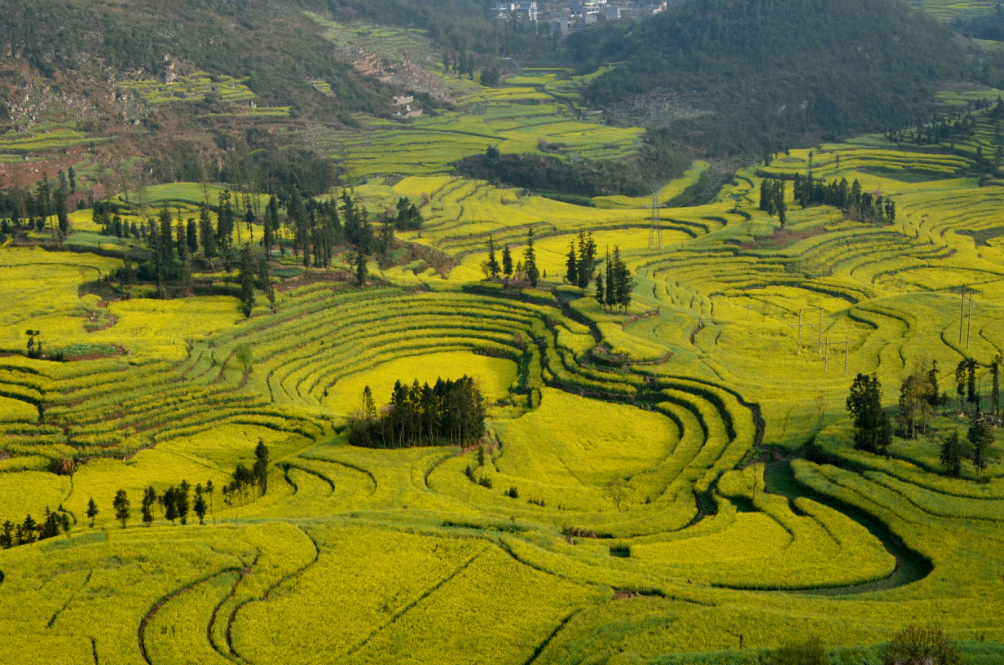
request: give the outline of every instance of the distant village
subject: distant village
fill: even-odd
[[[653,16],[677,4],[681,0],[670,0],[654,3],[649,0],[545,0],[541,2],[496,2],[494,9],[500,19],[507,20],[519,20],[535,22],[548,22],[564,35],[601,21],[631,18],[639,20]]]

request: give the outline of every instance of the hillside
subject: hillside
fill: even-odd
[[[684,2],[679,7],[638,25],[613,24],[570,37],[569,48],[581,61],[594,60],[624,63],[593,82],[583,95],[589,104],[609,108],[615,117],[629,118],[654,100],[663,112],[653,113],[653,122],[673,123],[683,142],[708,155],[755,153],[859,133],[914,125],[929,116],[934,87],[937,81],[964,78],[971,73],[963,49],[954,42],[950,30],[896,0],[829,2],[825,0],[705,0]]]

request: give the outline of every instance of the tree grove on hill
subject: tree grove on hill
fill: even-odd
[[[834,180],[829,183],[822,179],[816,180],[811,172],[804,178],[799,174],[795,175],[793,188],[795,200],[804,208],[814,204],[824,204],[836,207],[845,212],[850,218],[865,222],[892,223],[896,220],[896,205],[893,199],[877,194],[863,191],[858,179],[850,186],[844,177],[840,181]]]
[[[596,246],[591,233],[580,231],[578,238],[578,247],[576,248],[575,240],[571,241],[566,263],[566,283],[585,289],[592,280],[596,264]]]
[[[888,416],[881,408],[882,388],[876,375],[858,374],[851,387],[850,394],[845,403],[857,430],[856,443],[857,447],[872,452],[883,454],[892,442],[892,426]]]
[[[352,445],[375,448],[398,448],[414,446],[453,445],[467,445],[478,441],[483,434],[486,411],[484,399],[474,380],[466,375],[458,380],[438,380],[434,386],[420,385],[416,378],[410,387],[398,381],[393,389],[389,404],[378,411],[368,385],[363,391],[361,408],[349,419],[349,440]]]
[[[602,307],[608,308],[612,311],[615,307],[619,307],[626,313],[632,301],[632,291],[635,284],[630,272],[620,254],[619,246],[615,246],[613,256],[608,250],[606,260],[606,274],[601,270],[596,279],[596,299]]]

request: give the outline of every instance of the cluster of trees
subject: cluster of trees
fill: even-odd
[[[184,479],[177,487],[171,486],[159,495],[151,485],[143,491],[141,503],[141,519],[147,526],[151,526],[155,518],[154,507],[159,506],[162,519],[170,520],[173,526],[179,521],[185,526],[192,511],[198,517],[200,525],[204,525],[207,512],[212,513],[215,488],[211,480],[194,488],[194,501],[191,496],[192,488]],[[227,505],[244,505],[252,499],[266,494],[269,454],[267,446],[260,439],[255,450],[256,461],[251,470],[242,464],[238,464],[229,483],[222,490],[224,500]],[[131,502],[126,491],[121,489],[116,492],[113,502],[113,508],[116,520],[125,528],[131,517]],[[94,520],[100,511],[94,500],[90,499],[86,515],[91,521],[89,526],[94,527]]]
[[[786,185],[785,181],[781,179],[765,179],[761,181],[759,209],[765,211],[772,217],[777,214],[779,218],[781,229],[785,228],[787,220]]]
[[[570,246],[566,262],[566,274],[565,279],[568,284],[585,289],[592,280],[597,261],[596,256],[597,249],[591,233],[580,232],[578,238],[578,248],[574,240],[570,242]]]
[[[394,221],[395,227],[400,231],[419,230],[423,221],[421,214],[417,207],[406,198],[402,196],[399,200],[396,207],[398,214]]]
[[[611,310],[619,306],[626,313],[632,301],[632,293],[635,283],[628,268],[620,255],[619,246],[615,246],[613,256],[608,250],[606,260],[606,274],[601,270],[596,279],[596,292],[595,296],[600,305]]]
[[[996,442],[995,426],[987,417],[977,414],[973,414],[964,441],[957,430],[942,440],[940,448],[940,460],[945,467],[947,476],[961,477],[963,460],[970,462],[975,470],[978,481],[984,482],[987,467],[993,459],[989,449]]]
[[[222,491],[225,503],[229,506],[238,505],[242,506],[267,493],[269,454],[268,448],[260,439],[255,450],[255,463],[250,469],[242,464],[238,464],[233,473],[230,483],[224,487]]]
[[[504,247],[501,254],[502,260],[500,264],[497,256],[493,237],[490,236],[488,243],[488,258],[482,262],[482,269],[487,279],[495,279],[501,277],[507,282],[511,279],[519,281],[529,281],[531,287],[536,287],[541,277],[541,273],[537,265],[533,236],[533,231],[531,227],[528,231],[527,243],[524,249],[523,258],[514,265],[508,243]]]
[[[902,382],[900,391],[899,410],[897,421],[900,436],[916,439],[918,433],[927,435],[929,422],[938,406],[944,402],[939,392],[938,375],[939,369],[936,359],[929,368],[926,362],[917,363],[913,370]]]
[[[0,549],[8,549],[21,545],[29,544],[59,535],[60,531],[69,536],[71,525],[69,514],[60,508],[58,512],[52,512],[46,507],[45,512],[45,519],[41,522],[36,522],[29,514],[24,521],[16,524],[7,519],[0,527]]]
[[[971,404],[973,414],[981,412],[982,396],[982,377],[990,378],[989,411],[989,417],[996,419],[1000,419],[1002,406],[1000,386],[1001,382],[1002,366],[1004,359],[999,353],[983,368],[975,359],[969,358],[961,360],[955,368],[954,375],[960,410],[965,412],[965,404]]]
[[[881,384],[875,374],[867,375],[859,373],[853,381],[849,396],[846,401],[846,407],[852,418],[856,431],[856,447],[874,453],[885,454],[893,439],[893,427],[889,416],[883,411],[881,406],[882,392]]]
[[[24,229],[33,229],[43,232],[47,227],[53,232],[64,238],[69,232],[69,197],[76,188],[76,176],[71,166],[69,178],[63,170],[59,171],[59,183],[55,188],[46,176],[37,182],[35,188],[15,186],[4,192],[1,199],[4,219],[0,220],[0,233],[9,234]],[[56,218],[53,226],[52,217]]]
[[[377,410],[370,386],[364,388],[361,407],[349,420],[349,440],[352,445],[366,447],[397,448],[413,446],[456,445],[469,445],[479,440],[483,434],[486,409],[484,398],[474,380],[466,375],[458,380],[437,380],[434,386],[420,385],[416,378],[410,387],[398,381],[395,385],[388,405]]]
[[[498,186],[531,189],[535,191],[561,193],[587,197],[614,195],[642,196],[651,194],[652,181],[679,177],[690,163],[656,134],[643,143],[644,149],[635,159],[598,161],[585,159],[571,161],[549,156],[524,154],[520,155],[504,155],[495,147],[489,146],[485,154],[466,158],[457,163],[455,173],[466,178],[486,180]],[[561,144],[546,144],[544,148],[550,150],[561,150]]]
[[[839,208],[853,218],[863,221],[883,223],[893,223],[896,218],[896,205],[893,199],[877,194],[862,191],[862,186],[856,178],[850,186],[845,178],[828,183],[823,179],[816,180],[811,172],[805,178],[800,174],[795,175],[793,187],[795,200],[804,208],[814,204],[825,204]]]

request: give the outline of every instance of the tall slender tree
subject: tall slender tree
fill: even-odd
[[[536,261],[536,256],[533,239],[533,230],[531,227],[528,231],[526,248],[524,250],[524,258],[523,263],[527,278],[532,288],[536,287],[540,277],[540,273]]]

